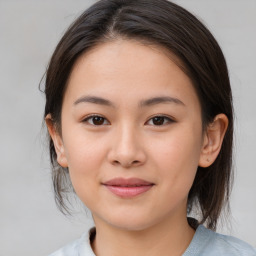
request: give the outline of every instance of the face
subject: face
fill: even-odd
[[[55,145],[58,155],[58,162],[63,166],[68,166],[72,183],[77,194],[83,202],[92,212],[95,222],[120,228],[130,230],[141,230],[172,219],[181,220],[186,220],[186,206],[188,194],[193,182],[201,155],[203,141],[201,111],[198,98],[190,80],[181,70],[160,48],[146,46],[134,41],[119,40],[114,42],[105,43],[84,54],[76,63],[71,74],[63,101],[62,114],[62,135],[55,140]]]

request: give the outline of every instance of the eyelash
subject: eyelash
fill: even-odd
[[[167,116],[163,115],[157,115],[155,116],[154,116],[147,121],[148,123],[151,119],[152,120],[155,118],[163,118],[164,120],[164,124],[158,125],[152,125],[155,126],[161,126],[175,122],[174,119],[171,118]]]
[[[104,125],[105,122],[107,119],[99,115],[93,114],[94,115],[90,115],[86,117],[86,118],[81,121],[84,123],[88,123],[93,126],[100,126]],[[158,115],[151,117],[146,123],[155,118],[164,118],[164,120],[165,120],[163,124],[157,125],[151,125],[154,126],[163,126],[169,123],[174,123],[175,121],[175,120],[167,116],[163,115]],[[91,123],[88,121],[91,120],[95,117],[96,117],[100,118],[104,120],[103,123],[103,124],[97,124],[99,125]],[[107,120],[108,124],[106,125],[109,125],[109,123]]]
[[[96,126],[100,126],[102,125],[97,125],[89,123],[88,121],[89,120],[95,117],[97,117],[101,118],[105,120],[107,120],[107,119],[99,115],[93,114],[95,115],[90,115],[86,117],[86,118],[81,121],[84,123],[88,123],[91,125]]]

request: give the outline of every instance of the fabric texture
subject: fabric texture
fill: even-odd
[[[256,256],[256,250],[251,246],[245,242],[232,236],[222,235],[218,233],[212,231],[206,228],[202,225],[199,225],[191,242],[189,246],[184,253],[183,256]],[[88,232],[83,234],[80,239],[77,240],[60,249],[54,253],[48,256],[96,256],[90,246],[90,240],[95,234],[95,227]]]

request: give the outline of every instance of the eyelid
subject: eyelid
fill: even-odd
[[[99,114],[91,114],[86,116],[82,119],[82,123],[88,123],[89,125],[96,126],[102,126],[107,124],[98,125],[92,124],[87,121],[94,117],[98,117],[102,118],[108,122],[107,126],[108,125],[111,123],[105,118],[105,117]]]
[[[160,126],[164,126],[164,125],[176,122],[176,121],[173,117],[166,115],[162,114],[158,114],[153,116],[145,123],[147,123],[151,120],[156,117],[161,117],[167,120],[168,120],[168,122],[164,124],[160,125],[156,125],[152,124],[152,126],[158,126],[156,127]]]

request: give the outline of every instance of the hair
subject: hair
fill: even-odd
[[[206,168],[198,167],[195,179],[189,193],[187,209],[188,214],[195,209],[199,210],[200,216],[199,224],[205,223],[209,229],[215,230],[222,210],[225,206],[229,209],[229,200],[232,182],[232,155],[233,133],[233,115],[232,96],[227,66],[224,56],[216,40],[206,27],[193,15],[183,8],[167,0],[100,0],[83,12],[67,30],[58,44],[52,56],[45,74],[45,92],[46,100],[44,117],[51,113],[52,121],[61,134],[61,113],[63,98],[72,69],[78,58],[83,54],[100,44],[120,39],[129,40],[135,40],[142,43],[158,46],[175,56],[178,60],[177,64],[191,80],[196,91],[201,105],[202,113],[202,123],[203,129],[209,125],[217,114],[223,113],[229,118],[229,123],[219,155],[213,164]],[[67,168],[63,168],[57,163],[55,149],[53,143],[49,135],[49,148],[52,167],[52,176],[55,193],[55,199],[58,207],[64,213],[69,213],[67,202],[67,194],[71,186]]]

